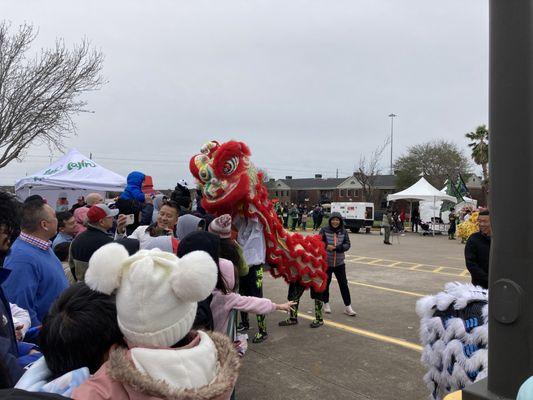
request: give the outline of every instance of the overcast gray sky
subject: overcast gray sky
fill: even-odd
[[[86,37],[105,54],[104,75],[109,82],[99,91],[86,96],[93,113],[76,116],[78,135],[66,141],[67,147],[74,147],[88,155],[91,151],[98,163],[121,174],[137,169],[153,176],[158,188],[172,187],[179,178],[190,179],[188,160],[208,140],[239,139],[251,146],[253,163],[268,170],[270,177],[307,177],[319,172],[333,178],[338,168],[342,177],[351,173],[361,154],[372,152],[390,133],[390,112],[396,113],[394,154],[398,157],[409,145],[440,138],[453,141],[467,152],[464,134],[488,120],[488,2],[484,0],[450,0],[438,2],[423,0],[246,0],[144,1],[0,0],[0,17],[17,25],[27,21],[39,27],[40,34],[34,48],[53,46],[55,38],[64,38],[69,45]],[[17,178],[46,166],[49,162],[48,148],[37,147],[23,163],[14,162],[0,171],[0,184],[13,184]],[[389,152],[383,160],[384,169],[388,168]]]

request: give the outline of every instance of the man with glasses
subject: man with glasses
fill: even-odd
[[[88,265],[89,260],[96,250],[105,245],[113,241],[113,237],[108,233],[114,224],[114,220],[118,215],[117,224],[117,230],[122,231],[126,223],[126,215],[119,215],[119,209],[110,209],[106,204],[97,204],[90,207],[87,213],[87,230],[79,235],[72,241],[70,250],[69,263],[74,271],[76,280],[83,281]]]
[[[53,208],[40,199],[36,198],[23,204],[21,214],[21,234],[14,242],[4,263],[4,268],[10,271],[9,275],[1,285],[8,300],[27,310],[30,315],[32,326],[38,326],[54,301],[68,285],[61,263],[52,250],[50,239],[56,235],[58,222]]]

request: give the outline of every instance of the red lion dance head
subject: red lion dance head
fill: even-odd
[[[203,193],[202,205],[207,211],[216,215],[228,214],[239,215],[249,218],[256,218],[261,222],[265,238],[267,263],[272,267],[271,272],[276,277],[283,276],[288,283],[297,281],[304,286],[311,286],[319,292],[325,289],[327,278],[326,272],[327,266],[324,245],[320,237],[316,235],[305,236],[285,231],[277,216],[272,203],[268,197],[268,192],[262,183],[262,174],[258,172],[249,159],[251,153],[247,145],[241,142],[231,141],[222,144],[212,141],[202,147],[201,152],[190,159],[190,171],[197,180]]]

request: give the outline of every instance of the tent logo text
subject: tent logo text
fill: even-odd
[[[87,160],[83,160],[79,162],[70,162],[67,164],[67,168],[69,171],[75,169],[79,170],[90,167],[96,167],[96,164],[91,161]]]
[[[42,174],[44,175],[50,175],[54,174],[59,171],[61,170],[62,166],[58,166],[60,167],[52,168],[51,168],[47,170]]]

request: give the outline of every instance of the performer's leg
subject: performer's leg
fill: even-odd
[[[263,341],[267,338],[266,318],[265,315],[257,315],[258,331],[253,339],[253,343],[259,343]],[[262,298],[263,296],[263,265],[259,265],[255,266],[256,274],[256,279],[254,287],[254,292],[251,296]]]
[[[327,284],[326,288],[322,294],[322,298],[324,305],[323,311],[327,313],[331,313],[331,308],[329,304],[329,298],[330,293],[329,293],[331,281],[332,281],[332,277],[334,268],[332,267],[328,267],[327,272]]]
[[[313,288],[312,289],[311,287],[310,292],[311,297],[314,301],[315,320],[310,324],[311,328],[317,328],[323,325],[324,324],[323,319],[323,308],[324,292],[322,293],[316,293]]]
[[[249,272],[246,276],[239,278],[239,293],[244,296],[252,296],[253,291],[252,287],[255,285],[256,279],[256,268],[253,266],[249,266]],[[241,318],[241,322],[236,330],[240,331],[245,331],[249,329],[249,317],[247,312],[241,312],[240,314]]]
[[[288,290],[288,301],[293,301],[297,303],[292,307],[292,309],[290,312],[289,318],[283,321],[279,322],[279,326],[285,326],[294,325],[298,323],[297,316],[298,318],[298,310],[300,299],[305,290],[305,288],[297,283],[290,283]]]

